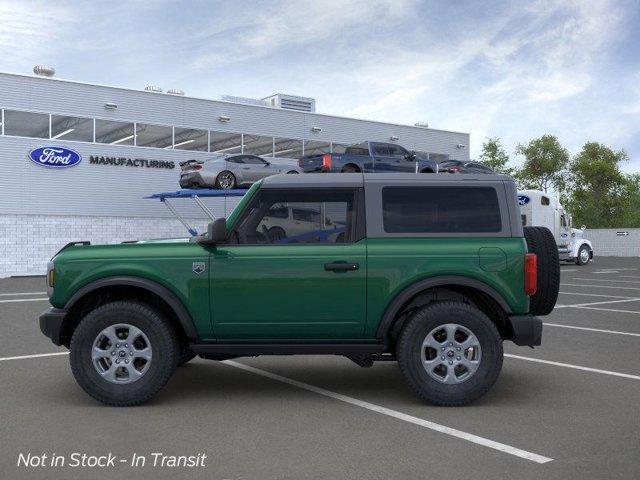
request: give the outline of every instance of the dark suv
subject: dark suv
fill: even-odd
[[[52,308],[40,316],[40,328],[55,344],[68,346],[72,371],[81,388],[97,399],[110,405],[134,405],[148,400],[164,386],[177,366],[198,355],[204,359],[223,360],[241,356],[304,354],[344,355],[363,367],[378,361],[397,361],[410,387],[422,398],[439,405],[463,405],[483,395],[495,383],[502,366],[504,340],[531,346],[541,344],[542,321],[535,316],[549,314],[555,305],[559,283],[559,260],[554,238],[547,229],[522,227],[513,179],[501,175],[330,174],[273,176],[253,184],[229,217],[210,223],[207,234],[191,240],[169,240],[109,245],[70,244],[53,258],[46,276]],[[274,237],[270,217],[286,208],[318,212],[303,223]]]
[[[399,145],[391,143],[373,142],[368,141],[346,147],[344,154],[334,153],[328,153],[305,156],[298,160],[298,165],[305,173],[328,172],[338,172],[347,173],[352,172],[379,173],[402,172],[411,173],[438,173],[438,162],[409,151]]]

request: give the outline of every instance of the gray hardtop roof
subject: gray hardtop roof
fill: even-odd
[[[496,174],[442,174],[386,173],[312,173],[299,175],[285,174],[271,176],[264,179],[261,188],[278,188],[299,187],[303,188],[318,187],[334,188],[347,187],[361,187],[366,183],[383,183],[391,185],[398,184],[405,185],[409,184],[417,186],[421,185],[458,182],[461,184],[468,183],[496,181],[514,181],[510,176]]]

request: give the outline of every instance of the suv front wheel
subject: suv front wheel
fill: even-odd
[[[106,404],[116,406],[130,406],[145,402],[158,392],[167,382],[173,373],[178,363],[180,351],[177,337],[167,319],[157,311],[146,304],[134,301],[116,301],[95,308],[82,319],[73,334],[70,346],[70,361],[73,374],[77,382],[89,395]]]
[[[409,385],[420,397],[436,405],[449,406],[458,406],[470,403],[487,392],[496,381],[502,367],[503,355],[502,339],[493,322],[482,312],[473,306],[459,302],[439,302],[420,308],[406,322],[397,341],[396,350],[399,366]]]

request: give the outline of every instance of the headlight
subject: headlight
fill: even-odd
[[[46,277],[47,287],[47,292],[48,296],[51,296],[55,282],[55,272],[54,263],[53,261],[49,261],[47,265],[47,273]]]

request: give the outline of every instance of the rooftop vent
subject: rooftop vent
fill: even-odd
[[[180,96],[184,96],[185,94],[186,93],[182,90],[178,89],[169,89],[168,91],[167,89],[167,94]]]
[[[429,126],[427,122],[418,122],[414,124],[417,127],[426,128],[430,127]]]
[[[223,101],[228,102],[243,104],[249,105],[264,106],[268,106],[271,104],[264,100],[257,99],[245,97],[233,96],[227,95],[223,95],[218,98]]]
[[[143,89],[146,91],[160,93],[163,91],[161,87],[153,85],[148,85]]]
[[[53,67],[41,65],[36,65],[33,69],[34,74],[45,77],[53,77],[55,74],[55,70]]]
[[[307,97],[303,97],[283,94],[279,93],[263,99],[263,100],[268,102],[269,105],[275,107],[305,112],[315,112],[315,99]]]

